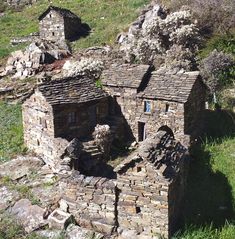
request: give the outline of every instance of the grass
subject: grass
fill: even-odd
[[[66,1],[54,0],[53,5],[70,9],[72,11],[82,18],[82,21],[88,24],[91,28],[92,32],[88,37],[72,43],[72,48],[76,50],[80,48],[84,48],[96,45],[113,44],[118,33],[126,29],[131,22],[134,21],[138,14],[138,10],[145,4],[149,3],[149,0],[134,0],[130,1],[126,0],[110,0],[106,1],[100,0],[70,0]],[[32,6],[24,8],[21,12],[14,12],[8,10],[4,16],[0,18],[0,58],[8,55],[15,50],[23,47],[24,46],[12,47],[10,44],[10,40],[15,37],[26,36],[33,32],[38,32],[38,17],[48,6],[48,1],[42,0]]]
[[[46,239],[47,237],[40,236],[35,233],[33,233],[27,234],[19,224],[9,215],[5,213],[4,214],[0,214],[0,239]],[[62,239],[65,237],[61,236],[57,238],[55,239]]]
[[[182,231],[177,233],[174,238],[179,239],[231,239],[235,238],[235,173],[235,168],[235,125],[232,116],[235,120],[234,114],[226,111],[208,111],[205,115],[206,123],[207,121],[206,131],[201,144],[196,145],[191,151],[193,159],[190,165],[188,183],[184,204],[183,213],[184,214],[183,219]]]
[[[11,105],[0,101],[0,155],[0,162],[2,161],[6,161],[8,160],[17,154],[22,153],[25,151],[25,147],[23,145],[23,129],[22,125],[21,106],[17,104],[15,105]]]

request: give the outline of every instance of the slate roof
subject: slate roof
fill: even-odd
[[[39,21],[43,19],[51,10],[54,10],[55,11],[63,17],[66,18],[76,18],[80,19],[77,15],[70,11],[71,10],[66,9],[53,6],[49,6],[48,9],[41,14],[38,19],[39,19]]]
[[[107,93],[106,93],[101,89],[96,86],[94,80],[87,78],[75,77],[77,78],[66,78],[59,80],[55,80],[50,82],[44,83],[38,86],[38,89],[46,99],[48,103],[52,105],[65,104],[82,103],[101,99],[109,96],[108,95]]]
[[[188,98],[195,83],[199,76],[199,71],[187,72],[177,72],[179,73],[174,72],[154,71],[156,72],[152,72],[152,75],[145,89],[141,92],[139,92],[137,96],[141,98],[155,99],[159,99],[173,101],[183,103],[187,102]]]
[[[150,71],[150,66],[148,65],[127,64],[126,64],[113,64],[106,70],[104,70],[101,77],[102,85],[107,86],[121,87],[138,88],[140,85],[142,81],[147,75]]]

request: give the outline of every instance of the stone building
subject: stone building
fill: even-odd
[[[108,69],[103,72],[102,78],[102,82],[105,91],[109,93],[113,99],[114,105],[119,106],[112,110],[114,114],[122,114],[130,127],[132,135],[136,141],[142,141],[152,134],[156,133],[161,127],[167,128],[172,131],[177,139],[181,139],[186,145],[189,145],[190,137],[196,129],[198,119],[205,106],[205,98],[206,92],[198,71],[190,72],[176,72],[164,70],[152,71],[148,65],[136,65],[123,64],[119,65],[113,65]]]
[[[83,30],[82,31],[82,26],[81,19],[76,15],[69,10],[53,6],[50,6],[48,9],[39,16],[39,24],[40,38],[44,40],[47,40],[55,42],[63,40],[71,40],[75,38],[81,34]]]
[[[102,90],[96,87],[92,79],[84,78],[77,78],[73,79],[67,78],[68,79],[53,81],[39,85],[33,94],[23,103],[23,114],[24,136],[25,143],[29,149],[34,151],[38,154],[42,156],[45,161],[52,166],[56,168],[56,163],[70,142],[73,138],[84,139],[88,139],[93,131],[95,126],[107,116],[108,112],[108,95]]]
[[[59,166],[67,165],[70,173],[63,177],[59,184],[61,191],[61,198],[67,202],[69,210],[79,225],[109,235],[118,235],[117,239],[148,239],[155,238],[159,233],[168,239],[176,229],[179,220],[187,173],[187,164],[189,140],[197,128],[198,120],[205,104],[205,90],[198,72],[191,72],[155,71],[148,65],[115,64],[104,70],[101,78],[103,89],[97,88],[94,81],[86,77],[67,78],[43,83],[39,85],[33,94],[24,102],[23,107],[24,136],[27,147],[39,155],[56,171]],[[133,152],[112,171],[112,177],[106,177],[95,174],[93,169],[99,172],[106,171],[104,164],[97,165],[101,153],[91,136],[96,124],[109,124],[114,134],[120,135],[120,128],[125,128],[123,139],[129,140],[131,138],[139,142],[138,148]],[[72,165],[65,164],[71,159],[76,161],[76,170],[71,170]],[[116,127],[121,123],[123,127]],[[83,150],[87,156],[84,158]],[[116,124],[117,119],[122,119]]]

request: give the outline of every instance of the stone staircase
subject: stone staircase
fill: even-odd
[[[97,164],[99,164],[102,160],[103,153],[100,151],[98,147],[94,142],[95,141],[85,141],[83,142],[82,143],[82,149],[79,161],[77,164],[78,165],[74,165],[75,169],[80,171],[84,174],[88,175],[92,173],[95,169]]]

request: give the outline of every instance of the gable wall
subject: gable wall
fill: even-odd
[[[195,83],[193,87],[190,95],[187,102],[186,102],[184,107],[185,109],[185,132],[186,134],[190,134],[194,132],[192,131],[198,130],[199,127],[200,117],[205,109],[206,93],[206,89],[202,82],[201,82],[199,78]]]
[[[40,36],[43,40],[44,39],[52,41],[64,40],[65,38],[64,24],[64,20],[62,16],[59,15],[56,11],[52,10],[39,22],[39,26]]]
[[[30,98],[25,101],[22,107],[23,120],[24,132],[24,140],[27,147],[31,150],[40,155],[44,155],[44,156],[49,158],[53,158],[53,145],[51,141],[54,137],[54,131],[53,114],[52,107],[47,103],[45,99],[40,92],[36,91]]]

